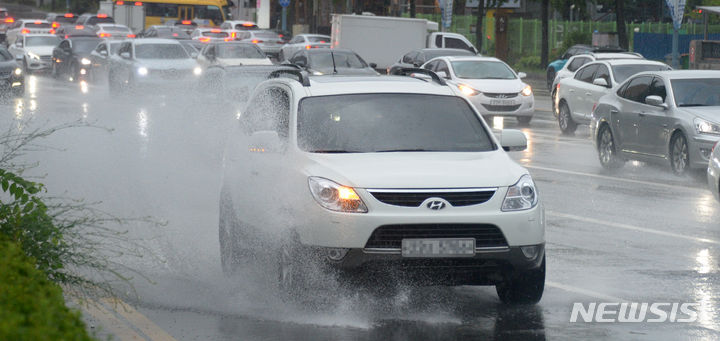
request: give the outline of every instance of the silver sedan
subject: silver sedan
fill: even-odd
[[[658,163],[669,163],[676,175],[684,174],[688,169],[703,169],[707,167],[712,149],[720,138],[720,71],[696,70],[681,71],[643,72],[632,77],[601,98],[593,111],[591,128],[601,164],[606,168],[616,168],[622,165],[625,160],[636,160]]]

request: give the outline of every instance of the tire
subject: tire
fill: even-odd
[[[545,256],[544,255],[541,265],[538,269],[534,269],[512,275],[510,278],[506,278],[503,282],[496,284],[496,291],[500,300],[505,304],[535,304],[541,300],[544,291],[546,268]]]
[[[518,115],[517,120],[520,126],[528,126],[532,119],[532,116],[519,116]]]
[[[546,87],[547,85],[548,90],[551,91],[552,85],[554,81],[556,73],[556,71],[555,70],[551,68],[552,69],[548,69],[547,74]]]
[[[673,135],[671,140],[670,149],[670,161],[671,167],[673,171],[676,175],[682,175],[686,174],[689,168],[689,148],[687,142],[687,140],[683,134],[678,132]]]
[[[577,123],[573,121],[572,117],[571,112],[566,102],[562,102],[560,105],[560,111],[558,115],[558,121],[559,127],[562,133],[567,135],[571,135],[576,131],[577,127]]]
[[[73,63],[71,66],[70,71],[71,76],[73,80],[73,82],[79,82],[80,80],[80,74],[79,67],[77,63]]]
[[[322,289],[323,284],[322,279],[325,275],[326,271],[318,261],[318,255],[303,246],[297,241],[297,237],[290,237],[284,238],[278,250],[277,257],[277,261],[278,289],[286,299],[296,302],[302,302],[306,300],[314,294],[310,288],[317,289]]]
[[[59,79],[60,76],[58,67],[57,62],[53,61],[52,62],[52,70],[51,74],[54,79]]]
[[[618,157],[616,146],[612,132],[608,125],[602,125],[598,135],[598,155],[601,165],[606,169],[616,169],[622,166],[625,163]]]
[[[23,59],[23,63],[22,65],[24,74],[27,75],[31,74],[30,73],[30,72],[26,59]]]
[[[285,60],[283,51],[282,48],[278,54],[278,58],[277,56],[278,62],[278,63],[282,63]]]

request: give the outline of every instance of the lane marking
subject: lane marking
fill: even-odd
[[[546,167],[539,166],[535,166],[523,164],[525,168],[541,170],[560,173],[565,174],[590,177],[607,180],[653,186],[693,192],[697,192],[703,188],[666,184],[647,181],[624,178],[588,173],[572,171]]]
[[[720,241],[707,238],[694,237],[681,234],[657,230],[627,224],[604,221],[596,219],[557,212],[549,210],[545,212],[550,216],[571,219],[594,224],[640,232],[650,233],[674,238],[678,238],[703,243],[707,243],[716,245],[720,245]]]
[[[145,334],[150,339],[154,341],[176,341],[173,337],[142,314],[133,308],[133,307],[119,299],[102,299],[103,303],[118,308],[113,310],[135,327]]]
[[[103,307],[99,302],[91,301],[81,305],[83,309],[99,322],[100,326],[104,327],[113,334],[113,338],[117,338],[124,341],[127,340],[146,340],[146,338],[137,333],[134,329],[118,318],[114,314]]]
[[[579,288],[572,286],[546,280],[545,284],[548,286],[560,289],[566,291],[575,293],[611,302],[629,302],[629,300],[613,296],[600,293],[595,291]]]

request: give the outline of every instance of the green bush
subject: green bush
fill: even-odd
[[[529,70],[533,70],[542,69],[540,56],[526,56],[520,58],[515,64],[515,71]]]
[[[88,335],[79,313],[66,307],[60,287],[48,280],[43,272],[36,268],[34,260],[26,256],[20,247],[0,235],[0,340],[92,340]]]
[[[592,43],[592,32],[584,32],[575,30],[575,31],[568,32],[565,36],[563,40],[561,50],[560,48],[561,53],[565,53],[571,46],[579,44],[588,44],[588,45]]]

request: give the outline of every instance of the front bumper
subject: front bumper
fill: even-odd
[[[46,58],[37,59],[29,58],[25,58],[25,62],[27,66],[28,71],[41,71],[50,70],[52,67],[52,62],[51,58]]]
[[[283,46],[279,45],[259,45],[260,49],[267,55],[277,56],[280,52]]]
[[[720,200],[720,158],[716,156],[710,159],[708,164],[707,175],[708,183],[710,191],[711,191],[716,199]]]
[[[698,169],[706,168],[709,162],[712,149],[715,144],[720,140],[720,136],[701,134],[699,134],[692,137],[689,146],[691,168]]]
[[[482,116],[503,116],[516,117],[521,116],[526,117],[530,117],[534,115],[534,95],[528,96],[524,96],[520,94],[512,98],[502,99],[489,97],[482,93],[477,95],[468,97],[471,102],[475,106]]]

